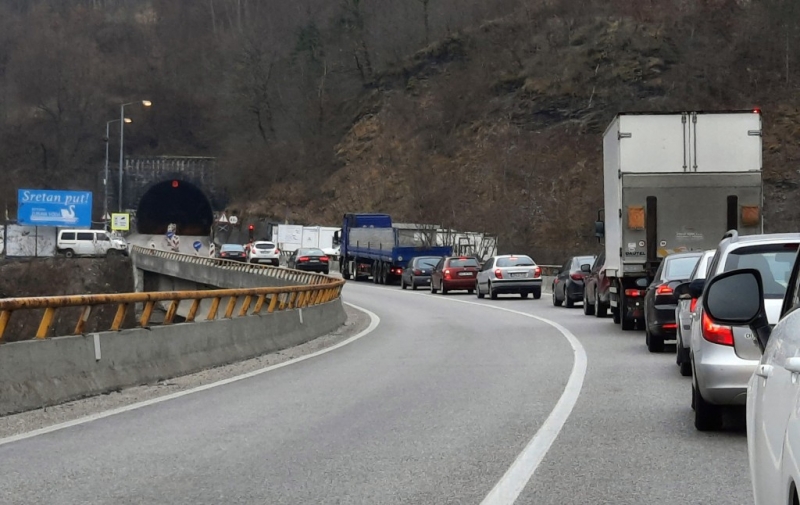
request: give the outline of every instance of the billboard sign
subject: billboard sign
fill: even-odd
[[[92,201],[92,193],[85,191],[65,191],[30,189],[19,189],[18,194],[18,212],[17,216],[18,224],[32,226],[85,227],[91,227]]]

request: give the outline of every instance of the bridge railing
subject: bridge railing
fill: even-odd
[[[116,312],[108,330],[114,331],[121,330],[131,308],[136,304],[143,304],[141,316],[136,319],[135,326],[142,327],[150,326],[156,304],[169,304],[163,319],[156,324],[172,325],[182,301],[191,300],[189,311],[181,322],[192,323],[197,317],[203,301],[210,300],[210,305],[204,319],[234,318],[323,304],[339,297],[345,281],[323,275],[258,265],[243,264],[238,262],[143,248],[134,245],[133,253],[155,256],[168,260],[207,265],[229,270],[249,272],[258,275],[266,275],[285,280],[293,284],[288,286],[185,291],[151,292],[12,298],[0,299],[0,344],[14,313],[22,311],[43,311],[38,327],[32,338],[43,339],[49,337],[59,309],[81,308],[72,335],[82,335],[96,307],[115,306]]]

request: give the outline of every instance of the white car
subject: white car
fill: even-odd
[[[709,282],[704,293],[703,308],[714,323],[724,325],[749,325],[762,353],[761,358],[749,381],[747,391],[747,437],[751,478],[756,505],[795,504],[799,502],[797,487],[800,483],[800,309],[800,262],[795,260],[777,324],[771,330],[764,300],[764,284],[760,273],[754,269],[736,270],[717,276]]]
[[[274,266],[279,266],[280,258],[280,251],[275,243],[267,241],[256,241],[246,246],[247,262],[250,263],[268,263]]]

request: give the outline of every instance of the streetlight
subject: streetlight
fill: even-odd
[[[108,204],[109,194],[108,190],[109,168],[109,151],[110,129],[110,124],[121,121],[118,119],[107,121],[106,135],[104,139],[105,143],[105,159],[104,182],[104,203],[103,218],[105,221],[108,214]],[[125,117],[127,118],[123,118],[123,123],[131,123],[132,119]]]
[[[123,153],[124,131],[124,110],[125,106],[141,103],[143,107],[148,107],[152,106],[152,102],[148,100],[131,102],[122,104],[120,108],[120,119],[121,123],[120,128],[120,141],[119,164],[119,171],[118,204],[118,212],[122,212],[123,168]]]

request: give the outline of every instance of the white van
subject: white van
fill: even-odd
[[[112,254],[128,254],[127,244],[123,239],[116,237],[110,237],[108,233],[102,230],[78,229],[65,229],[59,230],[56,247],[58,252],[69,258],[76,256],[86,256],[93,257],[106,256]]]

